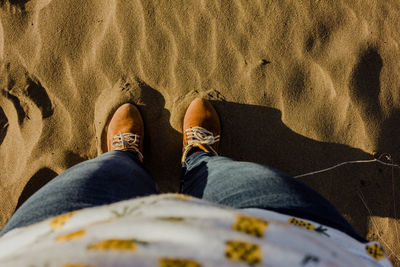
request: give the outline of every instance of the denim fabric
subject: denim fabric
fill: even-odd
[[[83,162],[72,167],[53,179],[34,194],[18,209],[0,233],[1,235],[14,228],[25,226],[41,221],[47,218],[75,210],[84,208],[113,203],[119,201],[137,197],[150,195],[156,193],[156,186],[150,174],[144,167],[135,154],[123,151],[111,151],[97,157],[94,159]]]
[[[264,165],[248,162],[239,162],[226,157],[214,156],[204,152],[198,152],[188,157],[183,165],[180,192],[186,194],[212,202],[239,209],[244,208],[256,208],[275,211],[284,214],[312,220],[321,224],[332,227],[346,233],[356,239],[362,242],[368,242],[362,238],[330,202],[314,190],[299,180],[292,177],[280,171]]]
[[[359,236],[352,227],[328,201],[315,191],[300,181],[272,168],[255,163],[235,161],[226,157],[214,156],[204,152],[198,152],[187,157],[182,169],[181,186],[180,192],[216,203],[236,208],[257,208],[270,210],[314,221],[338,229],[363,242],[367,241]],[[0,233],[0,235],[14,228],[25,226],[69,211],[111,203],[132,198],[145,196],[157,193],[156,186],[150,174],[139,161],[137,156],[129,152],[121,151],[111,151],[91,160],[83,162],[69,169],[58,176],[30,197],[15,213]]]

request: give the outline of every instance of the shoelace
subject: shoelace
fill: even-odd
[[[139,144],[140,136],[136,134],[130,133],[123,133],[121,131],[119,135],[115,135],[112,140],[112,146],[114,150],[118,150],[129,151],[137,153],[141,162],[143,162],[143,156],[142,154],[139,150]]]
[[[187,129],[185,131],[187,143],[184,149],[184,151],[182,159],[184,161],[185,158],[190,149],[195,145],[207,145],[214,155],[218,155],[216,151],[210,145],[214,144],[219,141],[220,137],[220,135],[218,135],[214,136],[212,132],[209,131],[204,128],[198,126],[194,126]]]

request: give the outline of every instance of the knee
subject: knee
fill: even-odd
[[[230,161],[225,161],[222,158],[220,162],[217,161],[207,168],[212,172],[215,172],[216,176],[222,177],[226,180],[230,180],[236,184],[240,183],[244,185],[244,186],[250,182],[255,183],[265,183],[266,180],[270,181],[286,179],[292,179],[290,176],[276,169],[260,164],[249,162],[243,162],[228,160]]]

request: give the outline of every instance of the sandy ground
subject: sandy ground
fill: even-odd
[[[92,158],[103,152],[104,130],[108,119],[119,104],[130,101],[138,104],[146,122],[145,162],[162,191],[176,191],[179,184],[182,118],[189,102],[198,95],[211,99],[222,119],[223,132],[220,153],[234,158],[267,164],[295,175],[331,166],[347,160],[372,159],[374,154],[390,153],[394,161],[400,162],[400,2],[396,0],[328,1],[322,0],[214,1],[64,0],[2,0],[0,14],[0,227],[6,223],[18,205],[53,177],[79,162]],[[300,178],[333,202],[362,235],[381,242],[394,263],[400,266],[400,211],[400,170],[375,163],[343,166],[326,173]]]

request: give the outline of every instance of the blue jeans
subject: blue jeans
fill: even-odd
[[[260,208],[315,221],[342,231],[362,242],[366,242],[328,201],[318,193],[300,181],[272,168],[255,163],[235,161],[226,157],[216,156],[203,152],[198,152],[187,157],[183,165],[180,192],[220,204],[236,208]],[[59,175],[35,193],[18,209],[0,233],[1,235],[15,228],[32,224],[53,216],[79,209],[107,204],[132,198],[145,196],[157,193],[156,186],[150,174],[144,167],[135,154],[123,151],[112,151],[76,165]]]

